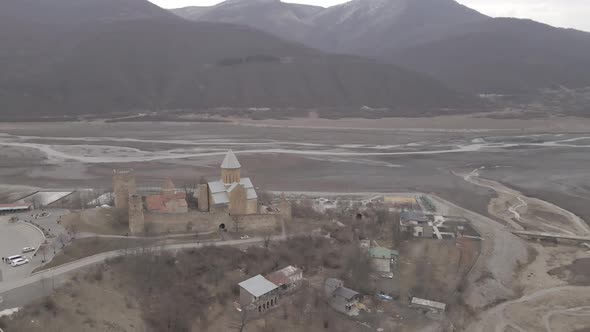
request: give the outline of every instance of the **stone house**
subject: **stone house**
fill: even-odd
[[[279,302],[279,295],[278,286],[260,275],[257,275],[238,284],[240,291],[239,303],[242,309],[243,310],[247,310],[251,313],[258,315],[263,313],[278,306]]]
[[[331,278],[327,278],[324,284],[324,290],[329,305],[335,310],[350,316],[358,314],[358,309],[356,305],[362,298],[361,294],[344,286],[342,280]]]

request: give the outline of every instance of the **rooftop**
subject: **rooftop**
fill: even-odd
[[[212,197],[213,204],[224,204],[229,203],[229,198],[228,193],[231,187],[232,191],[235,187],[234,184],[226,185],[220,180],[216,181],[208,182],[208,186]],[[247,198],[248,200],[257,198],[256,191],[250,179],[251,178],[241,178],[239,184],[243,186],[246,191]]]
[[[380,258],[389,259],[393,257],[399,256],[399,252],[397,251],[382,247],[373,247],[369,249],[369,256],[372,258]]]
[[[175,193],[172,197],[167,197],[164,195],[150,195],[145,197],[146,209],[150,211],[160,211],[164,212],[169,210],[167,203],[171,201],[175,201],[174,203],[179,207],[187,207],[186,196],[184,192]]]
[[[415,297],[413,297],[411,301],[412,306],[413,305],[420,305],[424,306],[429,307],[443,311],[446,309],[446,304],[444,303],[433,301]]]
[[[31,208],[31,204],[27,203],[15,203],[13,204],[0,204],[0,211],[13,210],[24,210],[29,209]]]
[[[241,165],[232,150],[230,148],[227,153],[221,165],[222,170],[223,169],[236,169],[241,168]]]
[[[288,278],[301,272],[301,270],[300,269],[290,265],[280,270],[270,273],[267,277],[267,279],[277,285],[280,285],[288,283]]]
[[[345,287],[338,287],[332,295],[342,297],[348,300],[350,300],[359,295],[361,295],[359,293],[355,291]]]
[[[238,284],[238,285],[254,296],[258,297],[268,293],[278,288],[278,286],[268,280],[261,275],[257,275]]]
[[[421,223],[426,223],[432,221],[429,215],[427,215],[420,211],[405,211],[400,214],[400,222],[404,222],[415,221]]]

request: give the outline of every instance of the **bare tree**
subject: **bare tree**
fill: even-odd
[[[268,232],[265,232],[263,238],[263,242],[264,248],[268,249],[271,243],[272,233],[270,231],[266,231]]]
[[[66,244],[67,243],[69,242],[69,238],[66,234],[62,233],[60,233],[55,240],[54,243],[58,243],[58,241],[61,246],[60,247],[60,248],[64,248]]]
[[[155,226],[154,226],[153,222],[149,221],[146,221],[144,225],[144,233],[147,235],[149,235],[153,233],[154,231]]]
[[[191,208],[195,208],[197,207],[197,203],[195,197],[195,193],[197,189],[197,184],[193,183],[185,183],[183,187],[185,192],[185,199],[187,203],[187,205]]]
[[[263,204],[269,204],[272,202],[273,196],[270,192],[266,191],[260,191],[258,192],[257,193],[259,202]]]
[[[67,230],[71,237],[71,239],[75,239],[79,229],[79,227],[76,221],[73,221],[66,226],[66,230]]]
[[[194,222],[191,220],[189,220],[186,225],[186,232],[188,233],[192,231],[194,227]]]
[[[48,245],[44,244],[39,247],[39,252],[40,250],[43,256],[42,264],[46,262],[47,246]]]
[[[352,288],[365,293],[370,292],[371,289],[370,284],[370,276],[374,269],[370,259],[366,253],[362,251],[359,247],[354,247],[351,252],[347,255],[348,259],[346,265],[348,272],[349,282]]]
[[[40,209],[42,206],[41,202],[38,196],[33,196],[32,200],[32,204],[34,209]]]
[[[239,319],[236,325],[236,330],[240,332],[243,332],[249,320],[249,309],[250,308],[241,306],[240,308],[240,312]]]

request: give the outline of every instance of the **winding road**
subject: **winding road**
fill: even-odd
[[[98,254],[35,273],[25,278],[8,282],[4,282],[0,283],[0,297],[4,297],[4,302],[0,304],[0,310],[8,308],[18,307],[28,303],[33,300],[50,294],[56,279],[58,284],[62,281],[64,275],[79,269],[104,262],[105,260],[140,252],[146,248],[133,248],[134,249],[111,251]],[[234,240],[203,242],[197,243],[175,244],[160,246],[156,246],[147,248],[151,250],[160,250],[173,251],[211,246],[247,246],[261,244],[266,240],[260,236],[243,240]],[[288,237],[281,235],[271,236],[271,241],[282,241]],[[52,285],[51,290],[46,284],[50,282]]]

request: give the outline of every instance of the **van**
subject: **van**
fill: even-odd
[[[24,259],[25,258],[21,255],[15,255],[7,257],[6,261],[8,262],[6,263],[10,263],[14,260],[20,259]]]

